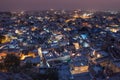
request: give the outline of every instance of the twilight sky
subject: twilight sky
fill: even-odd
[[[44,10],[53,8],[54,9],[107,9],[116,10],[120,10],[120,5],[119,7],[120,3],[120,0],[0,0],[0,11],[6,11],[10,10],[14,11],[19,10]]]

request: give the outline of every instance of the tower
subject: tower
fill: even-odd
[[[45,56],[42,52],[42,49],[40,48],[38,48],[38,54],[40,57],[40,67],[47,67],[45,66],[50,67],[46,60]]]

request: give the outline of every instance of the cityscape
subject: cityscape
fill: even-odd
[[[111,80],[119,80],[120,74],[119,75],[120,69],[120,53],[119,55],[120,49],[120,14],[119,12],[111,11],[97,11],[91,10],[85,11],[77,10],[71,11],[59,10],[49,9],[51,10],[41,11],[29,11],[23,12],[25,11],[17,12],[1,12],[0,15],[0,51],[0,69],[1,73],[0,74],[1,80],[6,80],[12,77],[9,77],[16,73],[16,76],[25,76],[23,80],[48,80],[49,77],[42,77],[43,73],[45,75],[49,74],[45,71],[52,70],[55,75],[57,71],[58,76],[58,80],[68,80],[70,79],[79,80],[80,77],[83,80],[97,80],[102,80],[106,79]],[[6,72],[11,72],[11,74],[7,74]],[[51,76],[55,77],[56,79],[56,76],[52,75]],[[1,76],[3,75],[7,77],[5,77]],[[32,74],[36,74],[37,75],[32,75]],[[50,79],[50,80],[54,80],[55,79]]]
[[[35,10],[34,8],[25,10],[5,10],[1,8],[0,15],[0,80],[120,80],[120,11],[114,10],[80,9],[75,9],[68,7],[71,9],[59,9],[57,5],[56,8],[47,9],[39,10]],[[76,3],[73,3],[75,7]],[[106,7],[101,7],[104,8]]]

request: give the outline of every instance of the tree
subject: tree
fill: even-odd
[[[1,72],[4,68],[4,64],[2,63],[0,63],[0,70]]]
[[[8,70],[6,71],[13,71],[13,72],[19,67],[20,63],[20,58],[14,54],[7,54],[7,55],[4,60],[4,64],[6,69]]]

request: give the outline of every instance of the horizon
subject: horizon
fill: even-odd
[[[51,9],[60,10],[66,9],[64,10],[72,10],[81,9],[88,10],[92,9],[99,10],[113,10],[118,11],[120,8],[119,4],[120,2],[119,0],[104,0],[106,1],[102,0],[90,0],[92,1],[86,0],[74,0],[76,1],[71,0],[67,1],[67,0],[66,1],[62,0],[3,0],[5,1],[0,1],[0,11],[20,11],[24,10],[27,11],[36,10],[34,11],[39,10],[47,10]]]

